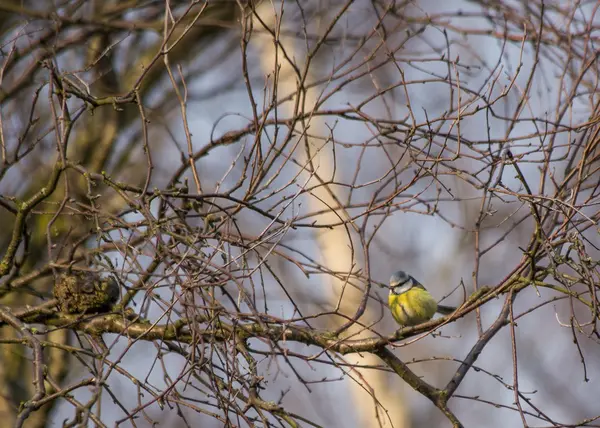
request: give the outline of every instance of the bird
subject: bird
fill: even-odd
[[[403,271],[399,270],[392,274],[389,281],[389,289],[388,304],[392,314],[397,323],[402,326],[414,326],[425,322],[431,319],[436,312],[444,315],[448,315],[457,309],[451,306],[439,305],[433,297],[420,282],[410,275]]]
[[[109,311],[113,305],[117,302],[120,294],[120,287],[113,277],[102,277],[95,273],[89,272],[77,271],[59,275],[53,289],[54,296],[57,300],[60,311],[71,314],[82,313],[100,313]]]

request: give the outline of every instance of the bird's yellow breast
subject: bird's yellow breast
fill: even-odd
[[[437,302],[428,291],[422,288],[414,287],[406,292],[398,295],[390,294],[388,298],[388,303],[394,319],[401,325],[406,326],[416,325],[428,321],[433,317],[437,310]]]

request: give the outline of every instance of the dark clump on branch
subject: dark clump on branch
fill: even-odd
[[[119,286],[113,277],[107,277],[103,278],[94,273],[86,272],[74,272],[72,273],[59,275],[54,286],[54,295],[58,302],[58,307],[62,312],[71,313],[96,313],[109,311],[119,298]]]

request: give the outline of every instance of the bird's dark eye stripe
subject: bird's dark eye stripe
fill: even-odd
[[[399,295],[405,293],[414,287],[413,286],[412,282],[407,285],[406,285],[408,281],[407,281],[403,283],[404,284],[393,286],[392,289],[392,293],[396,295]]]
[[[410,277],[408,277],[405,281],[401,282],[394,283],[393,282],[392,287],[396,288],[395,287],[403,286],[410,281]]]

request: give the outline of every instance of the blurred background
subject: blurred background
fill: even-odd
[[[498,1],[460,2],[410,1],[95,1],[0,1],[0,275],[1,319],[0,413],[9,426],[195,426],[450,427],[563,426],[598,426],[598,330],[600,179],[597,2]],[[393,335],[398,328],[387,308],[387,280],[399,268],[412,274],[443,304],[459,306],[475,292],[485,289],[450,321]],[[61,272],[80,269],[118,280],[120,301],[110,314],[64,315],[51,304],[53,285]],[[444,390],[459,373],[460,381],[445,406],[410,386],[390,362],[377,356],[383,345],[428,385]]]

